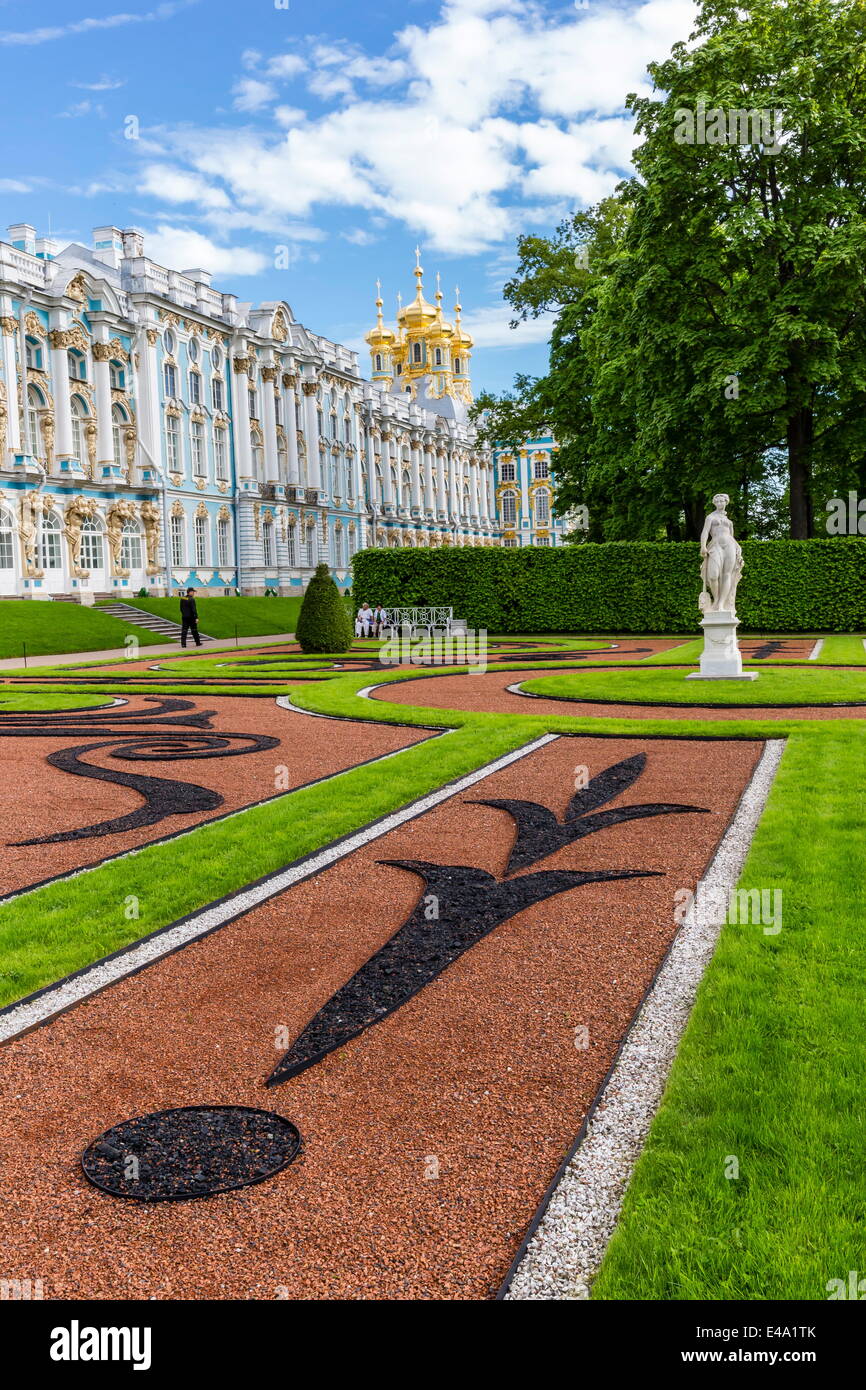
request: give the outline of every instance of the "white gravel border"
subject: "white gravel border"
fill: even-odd
[[[817,660],[820,655],[823,648],[825,639],[821,638],[822,639],[817,639],[808,659],[811,661]]]
[[[176,925],[160,931],[69,978],[0,1015],[0,1042],[7,1041],[50,1019],[209,932],[242,915],[303,880],[317,874],[367,844],[469,788],[481,780],[556,740],[562,736],[548,733],[504,755],[369,826],[297,863],[194,913]]]
[[[698,892],[676,937],[671,950],[630,1031],[583,1140],[559,1182],[505,1296],[508,1300],[586,1300],[617,1222],[628,1183],[658,1107],[702,977],[713,954],[721,928],[718,907],[738,881],[756,827],[764,807],[784,750],[784,739],[768,740],[734,817],[701,883],[710,891]]]

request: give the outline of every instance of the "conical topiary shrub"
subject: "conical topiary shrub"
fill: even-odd
[[[342,653],[350,648],[353,636],[353,626],[343,599],[331,576],[327,564],[318,565],[304,596],[296,628],[296,639],[304,652],[319,653]]]

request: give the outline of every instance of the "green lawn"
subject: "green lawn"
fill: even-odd
[[[67,603],[0,599],[0,659],[23,658],[25,644],[27,656],[122,648],[126,637],[133,633],[142,645],[157,644],[165,639],[130,625],[100,610]]]
[[[756,681],[692,681],[686,679],[686,672],[648,668],[644,670],[590,671],[542,677],[524,682],[521,688],[528,692],[552,697],[620,702],[637,701],[642,703],[743,706],[813,704],[866,701],[866,671],[823,669],[816,664],[806,667],[762,667]]]
[[[603,1300],[826,1300],[826,1281],[866,1267],[866,1225],[863,1218],[863,1156],[866,1145],[863,1086],[866,1069],[866,1036],[862,1024],[862,964],[866,940],[866,884],[862,870],[866,815],[866,759],[862,733],[826,724],[820,738],[791,737],[739,883],[742,888],[771,886],[782,890],[782,931],[773,937],[754,926],[726,926],[703,982],[659,1112],[628,1191],[624,1211],[592,1293]],[[729,1177],[732,1157],[739,1166],[739,1177]]]
[[[28,694],[16,689],[11,693],[7,690],[0,690],[0,714],[18,712],[53,711],[110,706],[112,702],[111,696],[102,696],[90,691],[75,694],[51,691],[35,694]]]
[[[201,632],[216,638],[233,638],[236,634],[240,637],[294,633],[302,601],[301,597],[269,597],[240,596],[236,597],[200,597],[196,598]],[[129,600],[135,607],[174,621],[180,621],[179,600],[178,596],[169,598],[154,598]]]

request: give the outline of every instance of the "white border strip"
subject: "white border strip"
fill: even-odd
[[[816,641],[808,659],[811,661],[817,660],[820,655],[823,648],[825,639],[821,638]]]
[[[736,884],[781,759],[785,740],[768,741],[735,815],[701,882],[706,891],[696,895],[664,964],[630,1032],[584,1138],[554,1192],[547,1209],[505,1296],[511,1300],[585,1300],[618,1220],[625,1192],[656,1112],[704,971],[712,958],[721,929],[717,905]]]
[[[132,945],[118,955],[98,963],[0,1016],[0,1041],[6,1041],[72,1007],[201,936],[208,933],[278,895],[300,881],[318,873],[371,842],[475,785],[480,781],[561,737],[556,734],[546,734],[491,762],[304,860],[189,916],[183,922]]]

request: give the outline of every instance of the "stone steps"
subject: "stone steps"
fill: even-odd
[[[122,602],[114,602],[100,605],[99,610],[121,619],[131,625],[137,626],[165,637],[167,641],[180,639],[182,629],[180,624],[144,611]],[[216,639],[199,632],[202,643],[215,641]]]

